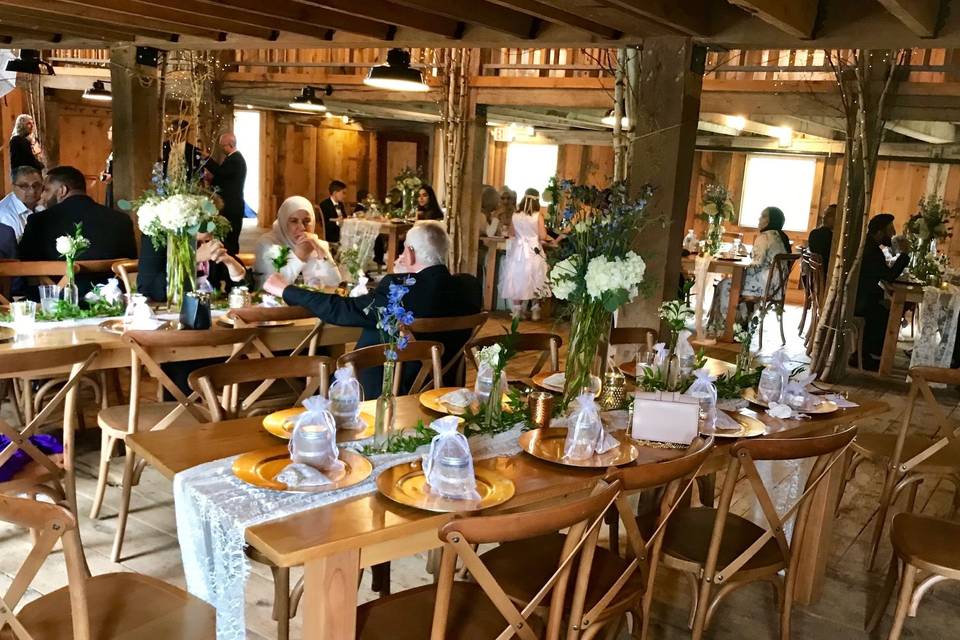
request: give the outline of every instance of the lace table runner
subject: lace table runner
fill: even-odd
[[[911,356],[910,367],[920,366],[951,367],[960,307],[960,288],[950,285],[945,289],[929,286],[924,288],[924,293],[919,312],[919,330],[914,339],[914,346]],[[943,385],[931,383],[935,387],[943,387]]]
[[[369,457],[374,466],[371,476],[362,483],[336,491],[316,493],[283,492],[257,488],[236,478],[232,471],[234,456],[199,465],[176,474],[173,487],[178,537],[188,591],[217,608],[217,640],[244,640],[245,586],[251,568],[244,552],[245,528],[376,491],[376,478],[387,468],[417,459],[430,448],[426,445],[413,453],[382,454]],[[518,453],[521,428],[517,428],[492,437],[478,437],[470,440],[475,460]],[[348,446],[358,449],[369,441],[358,441]]]

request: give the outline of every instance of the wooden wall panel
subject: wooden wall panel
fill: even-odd
[[[0,98],[0,173],[2,177],[4,195],[12,190],[11,174],[10,157],[7,143],[12,134],[13,125],[17,116],[24,111],[25,96],[22,90],[16,88]]]
[[[557,174],[560,179],[570,179],[582,184],[588,184],[598,186],[605,186],[612,180],[614,159],[612,146],[592,145],[559,145]]]
[[[320,128],[317,131],[316,197],[318,201],[327,197],[329,183],[333,180],[339,180],[347,184],[347,193],[346,198],[348,202],[356,202],[358,190],[369,190],[370,181],[369,152],[369,138],[373,135],[368,132],[346,129]]]
[[[484,178],[484,183],[500,190],[504,184],[505,179],[506,153],[508,143],[504,142],[495,141],[492,136],[488,136],[486,159]]]
[[[86,176],[88,194],[99,202],[103,202],[105,195],[105,185],[98,179],[106,164],[106,160],[111,150],[111,143],[107,136],[107,131],[111,125],[111,109],[63,103],[59,105],[59,156],[60,164],[74,166]]]

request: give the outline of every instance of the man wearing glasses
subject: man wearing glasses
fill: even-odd
[[[12,175],[13,191],[0,200],[0,222],[13,230],[16,242],[20,240],[27,222],[28,217],[36,211],[40,201],[43,183],[41,172],[33,167],[22,166],[14,169]]]

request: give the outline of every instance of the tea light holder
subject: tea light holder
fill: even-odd
[[[598,403],[601,409],[606,411],[622,409],[626,406],[627,399],[626,392],[626,383],[625,376],[618,370],[611,368],[605,374],[602,389],[598,399]]]
[[[531,422],[538,428],[549,428],[551,421],[555,399],[552,393],[539,391],[534,391],[528,395],[528,406]]]

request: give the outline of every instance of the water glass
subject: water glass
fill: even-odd
[[[740,257],[742,249],[742,239],[738,238],[734,238],[732,245],[732,251],[733,257]]]
[[[35,322],[36,309],[37,305],[36,302],[28,300],[19,300],[11,303],[11,309],[14,325],[18,331],[29,331],[33,329]]]
[[[653,370],[656,355],[655,351],[647,347],[640,347],[637,353],[636,372],[638,377],[642,376],[645,369]]]
[[[54,284],[52,285],[39,285],[39,293],[41,305],[41,309],[44,314],[53,315],[56,311],[58,302],[60,298],[60,287]]]

